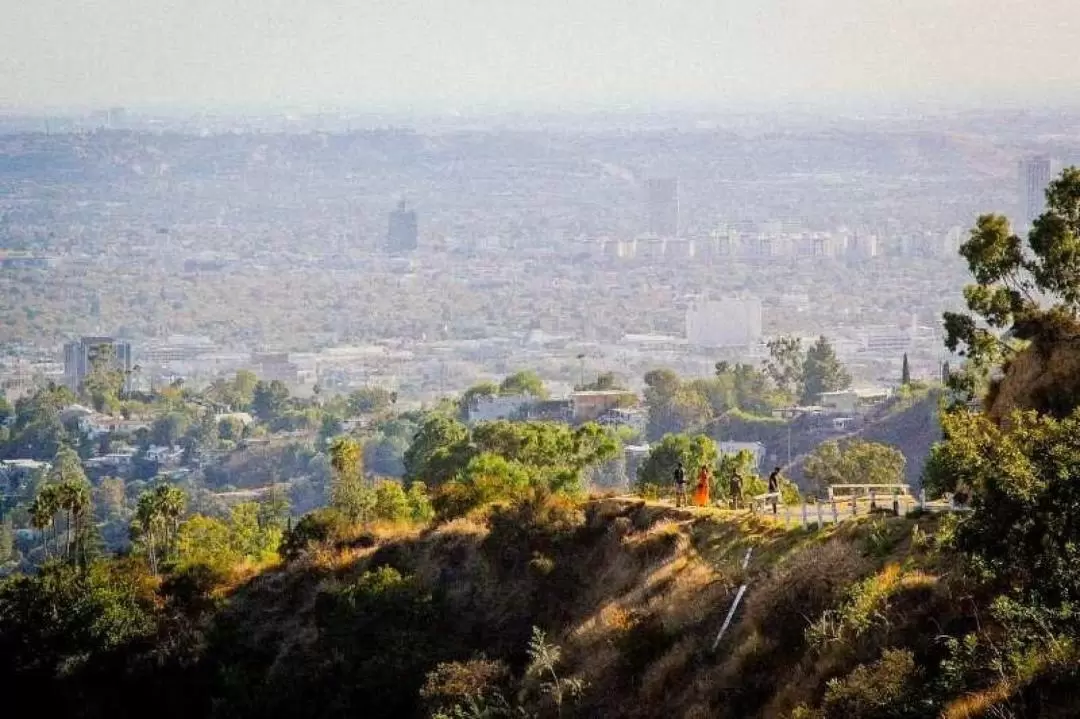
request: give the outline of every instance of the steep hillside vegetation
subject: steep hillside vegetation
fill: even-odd
[[[43,716],[95,717],[141,715],[152,696],[156,715],[230,717],[856,717],[979,717],[994,709],[1025,711],[993,716],[1074,716],[1080,705],[1064,688],[1072,685],[1076,656],[1070,644],[1051,648],[1027,638],[1017,650],[1011,643],[1018,619],[990,602],[991,593],[964,571],[948,548],[954,520],[875,517],[817,530],[787,530],[765,518],[714,510],[682,509],[626,499],[595,499],[581,504],[550,498],[494,508],[426,530],[336,528],[327,540],[299,541],[295,531],[282,550],[289,559],[260,572],[220,575],[196,567],[158,584],[135,565],[118,560],[84,575],[81,594],[69,589],[74,570],[46,570],[46,586],[28,579],[8,590],[0,638],[0,658],[9,700],[37,706]],[[732,626],[714,650],[713,644],[740,584],[749,586]]]
[[[919,486],[921,482],[921,473],[932,446],[942,438],[939,414],[940,392],[932,392],[916,400],[909,406],[898,409],[859,433],[859,437],[867,441],[877,442],[894,446],[902,452],[906,461],[905,469],[906,481],[913,486]]]
[[[372,547],[319,548],[239,589],[217,621],[204,660],[217,681],[215,705],[221,716],[338,716],[362,711],[365,716],[429,715],[477,703],[497,713],[464,716],[497,716],[503,698],[537,715],[636,717],[980,716],[991,706],[1024,706],[1022,683],[988,675],[975,657],[964,655],[964,636],[998,626],[950,554],[936,547],[952,531],[937,520],[869,519],[819,531],[787,531],[765,519],[611,499],[584,504],[529,503],[493,511],[487,521],[459,520],[432,531],[374,542]],[[573,680],[580,691],[557,706],[529,674],[527,647],[536,626],[563,652],[551,675]],[[712,646],[739,584],[750,586],[733,626],[714,652]],[[1044,710],[1075,711],[1080,705],[1069,699],[1048,700],[1039,692]],[[748,548],[754,548],[747,571],[740,568]]]

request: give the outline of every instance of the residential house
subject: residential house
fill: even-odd
[[[606,411],[595,420],[601,425],[612,428],[626,427],[637,433],[645,433],[648,415],[646,410],[638,408],[615,408]]]
[[[526,412],[528,407],[538,402],[534,397],[526,395],[517,395],[513,396],[478,397],[467,410],[467,420],[470,424],[481,422],[508,419],[515,419],[521,416]]]
[[[625,390],[593,390],[572,392],[570,396],[573,406],[573,418],[575,422],[580,423],[596,420],[607,411],[618,408],[622,408],[638,404],[638,396],[632,392]]]
[[[872,408],[888,401],[893,393],[887,389],[870,388],[872,389],[851,389],[832,392],[826,392],[819,395],[819,403],[827,414],[838,414],[847,416],[861,414]]]

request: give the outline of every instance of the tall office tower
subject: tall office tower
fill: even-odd
[[[390,213],[387,240],[387,247],[390,252],[400,253],[409,252],[417,249],[418,243],[417,214],[414,210],[407,209],[406,202],[402,200],[395,211]]]
[[[1046,210],[1045,191],[1051,180],[1051,164],[1049,158],[1042,156],[1035,156],[1022,161],[1019,171],[1022,231],[1030,229],[1034,221]]]
[[[132,355],[130,343],[112,337],[98,337],[82,337],[79,341],[66,343],[64,347],[65,383],[73,392],[78,392],[85,378],[94,370],[95,364],[104,361],[109,369],[124,373],[124,389],[129,392],[131,383]]]
[[[647,181],[647,201],[649,220],[649,233],[662,237],[678,237],[680,216],[678,184],[678,178],[654,178]]]

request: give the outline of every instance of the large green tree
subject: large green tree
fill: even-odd
[[[1062,339],[1077,335],[1076,317],[1080,307],[1080,169],[1069,167],[1046,190],[1047,210],[1035,222],[1025,241],[1014,233],[1006,217],[996,214],[980,215],[968,239],[960,248],[975,281],[963,289],[968,313],[948,312],[944,315],[947,347],[968,359],[964,371],[952,373],[954,387],[974,392],[990,371],[1015,355],[1020,346],[1018,342],[1033,341],[1044,350]],[[1068,415],[1069,407],[1049,402],[1059,415]],[[1071,392],[1065,404],[1072,404]]]
[[[669,434],[651,448],[649,455],[638,469],[637,481],[639,485],[669,486],[673,483],[676,464],[682,462],[688,482],[692,485],[701,467],[706,466],[713,471],[718,455],[717,446],[712,439],[704,435]]]
[[[98,346],[91,360],[91,366],[79,389],[84,398],[89,401],[97,411],[112,411],[118,407],[119,398],[127,379],[125,372],[117,367],[115,349],[111,344],[103,344]]]
[[[547,399],[549,394],[542,380],[536,372],[531,370],[524,370],[507,376],[499,386],[500,394],[510,396],[526,395],[541,399]]]
[[[805,370],[805,357],[801,340],[793,336],[781,336],[768,341],[767,346],[769,357],[765,364],[765,371],[779,389],[792,398],[798,397],[803,390]]]
[[[350,437],[338,437],[331,444],[329,452],[333,475],[330,492],[330,504],[336,509],[352,520],[361,522],[367,520],[374,506],[374,495],[369,487],[365,485],[363,470],[363,447],[358,441]]]
[[[703,425],[713,416],[709,397],[691,383],[686,383],[673,371],[666,368],[649,371],[644,377],[646,386],[644,397],[648,413],[648,418],[646,434],[650,440],[657,440],[666,434],[678,432]]]
[[[469,430],[464,424],[452,418],[441,415],[433,415],[422,424],[405,453],[403,459],[406,481],[423,481],[430,487],[436,487],[452,478],[468,458],[474,452],[469,446]]]
[[[928,461],[925,482],[933,491],[954,491],[969,497],[973,511],[957,528],[957,545],[979,560],[982,566],[1014,589],[1055,609],[1065,608],[1073,617],[1080,593],[1080,411],[1062,419],[1032,411],[1015,412],[1006,428],[998,425],[981,412],[959,409],[943,414],[943,427],[946,439],[935,446]]]
[[[269,382],[260,381],[254,386],[251,410],[261,422],[272,422],[285,412],[289,396],[288,388],[280,380],[273,380]]]
[[[822,393],[847,389],[851,384],[851,377],[838,359],[832,346],[825,337],[821,336],[807,351],[803,367],[803,383],[801,401],[805,404],[813,404]]]
[[[396,400],[395,394],[385,388],[377,387],[367,387],[356,390],[349,394],[347,401],[350,414],[357,415],[384,412],[390,408]]]
[[[775,407],[783,405],[791,399],[778,396],[778,391],[771,387],[767,373],[749,364],[743,363],[732,364],[722,361],[715,364],[715,376],[723,388],[730,387],[734,397],[734,406],[745,412],[753,414],[766,415]]]
[[[884,444],[855,439],[849,442],[828,441],[821,444],[806,458],[803,472],[815,488],[822,489],[834,484],[903,484],[906,461],[902,452],[897,448]]]

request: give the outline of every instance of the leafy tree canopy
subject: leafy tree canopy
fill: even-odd
[[[348,409],[352,415],[379,413],[388,410],[396,400],[395,394],[384,388],[378,387],[368,387],[353,391],[348,397]]]
[[[251,410],[260,421],[271,422],[282,414],[286,408],[289,395],[287,387],[280,380],[273,380],[269,382],[260,381],[254,386]]]
[[[801,340],[793,336],[781,336],[768,341],[767,346],[769,358],[765,363],[765,372],[780,390],[790,397],[797,397],[802,393],[805,379],[805,357]]]
[[[888,445],[856,439],[842,445],[836,441],[829,441],[820,445],[807,457],[804,467],[805,476],[820,489],[833,484],[900,484],[904,482],[905,458],[901,451]]]
[[[1080,485],[1075,476],[1080,463],[1080,412],[1061,419],[1031,411],[1014,413],[1007,428],[999,426],[982,413],[961,409],[943,414],[942,421],[946,439],[933,447],[926,469],[926,485],[934,491],[955,491],[969,496],[974,512],[957,527],[956,544],[976,558],[993,576],[1007,580],[1012,586],[1055,608],[1076,603],[1080,596]]]
[[[803,367],[803,383],[801,400],[805,404],[813,404],[822,393],[843,390],[851,385],[851,377],[836,356],[834,349],[825,337],[821,336],[807,351]]]
[[[945,313],[946,347],[970,359],[969,368],[983,374],[1014,353],[1017,347],[1011,340],[1034,340],[1048,344],[1064,334],[1075,334],[1075,322],[1080,303],[1080,169],[1069,167],[1046,190],[1047,210],[1036,221],[1025,242],[1014,233],[1006,217],[996,214],[981,215],[959,252],[967,261],[975,282],[963,289],[968,313]]]
[[[639,485],[669,486],[673,483],[676,464],[682,462],[689,483],[693,482],[703,465],[713,469],[718,455],[717,446],[712,439],[704,435],[669,434],[653,447],[646,459],[639,468],[637,478]]]
[[[526,395],[541,399],[547,399],[549,394],[542,380],[536,372],[531,370],[524,370],[507,376],[500,385],[498,393],[508,396],[515,396]]]

